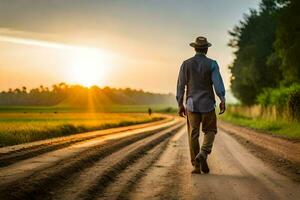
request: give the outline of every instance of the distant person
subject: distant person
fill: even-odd
[[[197,40],[189,45],[194,48],[196,52],[196,55],[184,61],[181,66],[177,84],[177,94],[176,96],[179,108],[178,114],[182,117],[187,117],[187,122],[189,142],[191,161],[194,168],[192,173],[209,173],[209,168],[207,162],[207,156],[211,153],[215,136],[217,132],[217,123],[215,111],[215,97],[213,89],[213,85],[217,96],[221,99],[219,115],[225,113],[225,91],[223,81],[219,71],[219,67],[216,61],[211,59],[206,56],[208,49],[211,45],[206,38],[201,36],[195,39]],[[199,139],[200,125],[202,122],[202,130],[204,134],[203,142],[200,149]],[[184,105],[184,97],[186,91],[186,109]]]
[[[148,113],[150,117],[152,113],[152,109],[150,108],[148,108]]]

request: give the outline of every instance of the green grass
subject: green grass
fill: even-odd
[[[23,112],[0,112],[0,146],[6,146],[35,141],[45,139],[69,135],[79,133],[90,131],[106,129],[108,128],[125,126],[144,123],[159,120],[163,118],[160,114],[154,114],[151,116],[145,113],[112,113],[78,112],[57,112],[59,113],[50,112],[51,108],[44,108],[49,112],[40,112],[45,110],[43,109],[35,109],[33,110],[28,108],[26,109],[21,109]]]
[[[256,118],[246,117],[235,113],[231,113],[227,112],[225,114],[220,116],[220,119],[234,124],[243,126],[251,128],[262,131],[268,133],[285,137],[293,139],[299,139],[300,137],[300,123],[298,122],[290,122],[283,120],[275,120],[277,121],[263,119],[261,118]]]

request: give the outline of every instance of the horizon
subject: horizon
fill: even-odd
[[[120,1],[110,2],[92,0],[88,1],[76,0],[71,4],[68,0],[36,3],[30,0],[20,2],[14,0],[7,2],[0,2],[0,58],[0,90],[5,90],[22,87],[35,88],[41,85],[50,86],[57,83],[64,82],[71,85],[76,84],[87,86],[97,85],[98,87],[127,88],[140,89],[155,93],[175,93],[178,72],[182,61],[194,55],[194,51],[188,44],[200,35],[205,35],[212,44],[208,52],[208,56],[218,61],[225,85],[226,90],[229,90],[230,82],[230,73],[228,67],[233,59],[233,50],[228,47],[229,36],[227,31],[232,29],[249,9],[258,7],[258,1],[242,1],[232,0],[228,4],[218,0],[219,7],[214,2],[206,1],[191,1],[183,3],[179,1],[151,2],[132,1],[125,3]]]
[[[56,83],[49,85],[45,85],[41,84],[37,86],[28,87],[25,85],[18,87],[13,88],[8,88],[0,90],[0,92],[7,92],[11,89],[14,91],[14,89],[22,89],[22,87],[26,87],[27,91],[27,93],[29,93],[31,89],[37,89],[41,87],[39,86],[43,86],[44,88],[48,88],[53,89],[54,84],[55,85],[58,85],[62,83],[63,83],[69,86],[79,86],[83,87],[87,89],[92,89],[90,88],[96,87],[100,89],[108,88],[112,89],[121,90],[129,89],[137,91],[142,91],[146,93],[160,94],[167,95],[172,94],[170,95],[175,95],[175,93],[173,92],[159,92],[146,90],[142,88],[134,88],[125,86],[121,87],[112,87],[108,85],[98,86],[100,85],[92,85],[88,86],[82,85],[78,83],[70,84],[66,82],[59,82],[61,83]],[[230,88],[225,90],[228,92],[231,92]]]
[[[161,94],[166,95],[175,95],[175,94],[171,92],[167,93],[154,92],[152,91],[145,90],[141,88],[134,88],[123,86],[125,87],[111,87],[107,85],[101,86],[97,85],[93,85],[87,86],[79,84],[70,84],[66,82],[61,82],[59,83],[55,83],[51,85],[46,85],[40,84],[39,86],[33,87],[28,87],[25,85],[18,87],[14,88],[9,88],[1,90],[0,91],[1,92],[9,92],[10,89],[13,91],[16,89],[21,89],[24,87],[26,87],[26,92],[28,93],[33,89],[37,89],[41,88],[41,85],[44,89],[47,88],[51,91],[52,89],[53,91],[53,86],[56,85],[65,84],[70,87],[77,86],[87,89],[93,89],[91,88],[96,87],[99,89],[103,89],[107,88],[115,90],[124,90],[129,89],[135,91],[141,91],[145,93]]]

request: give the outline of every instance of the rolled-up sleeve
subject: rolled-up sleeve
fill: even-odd
[[[179,106],[182,105],[183,105],[183,101],[185,92],[186,81],[185,72],[185,66],[184,62],[183,62],[180,68],[180,69],[177,82],[177,91],[176,98]]]
[[[225,102],[225,89],[223,81],[221,75],[219,71],[219,67],[216,61],[215,60],[212,64],[212,78],[213,84],[216,94],[219,98],[221,102]]]

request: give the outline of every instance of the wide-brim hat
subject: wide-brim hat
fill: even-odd
[[[190,46],[194,48],[207,48],[211,46],[212,46],[212,44],[208,42],[206,38],[201,36],[199,37],[197,37],[195,41],[195,42],[190,43]]]

